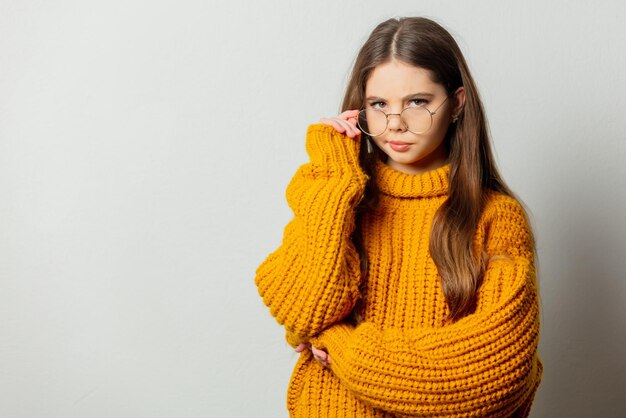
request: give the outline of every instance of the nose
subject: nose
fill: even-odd
[[[389,115],[388,116],[388,127],[389,131],[398,131],[402,132],[406,130],[406,127],[403,120],[402,119],[400,114],[391,114]]]

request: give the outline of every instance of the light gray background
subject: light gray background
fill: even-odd
[[[4,417],[286,417],[285,393],[296,355],[258,295],[253,280],[256,266],[279,245],[284,225],[292,218],[283,193],[292,175],[307,158],[304,148],[305,128],[323,117],[337,114],[349,70],[358,49],[376,24],[389,17],[421,14],[435,19],[451,30],[467,57],[486,106],[498,162],[507,181],[529,206],[538,241],[543,312],[540,351],[546,369],[532,417],[626,417],[626,337],[626,252],[626,189],[624,109],[626,42],[625,2],[471,1],[216,2],[198,1],[1,1],[0,6],[0,359],[0,415]]]

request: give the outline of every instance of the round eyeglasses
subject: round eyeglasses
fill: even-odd
[[[361,131],[372,137],[381,135],[388,129],[389,116],[399,116],[401,121],[406,129],[415,134],[424,134],[432,127],[433,117],[452,94],[451,94],[432,112],[423,105],[404,108],[400,114],[387,114],[383,111],[377,108],[369,107],[360,110],[358,115],[357,124]]]

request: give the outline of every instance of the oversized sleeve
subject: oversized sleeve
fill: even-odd
[[[286,191],[287,203],[294,213],[291,221],[285,226],[281,245],[266,258],[256,269],[255,281],[260,295],[277,322],[285,326],[287,342],[293,347],[348,315],[356,303],[361,276],[359,256],[350,237],[355,227],[355,207],[363,196],[367,177],[360,167],[358,158],[360,141],[337,132],[331,125],[313,124],[307,128],[305,147],[311,161],[300,166],[288,185]]]
[[[384,328],[372,322],[362,322],[355,327],[345,322],[338,323],[311,340],[313,345],[327,350],[331,359],[330,368],[345,386],[365,403],[400,416],[441,417],[527,417],[544,368],[537,354],[539,331],[539,303],[531,235],[520,204],[509,204],[495,216],[489,228],[486,251],[493,259],[487,265],[476,311],[452,324],[437,328],[415,328],[408,329]]]

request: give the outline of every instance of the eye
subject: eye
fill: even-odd
[[[408,102],[413,103],[414,103],[418,106],[424,106],[428,104],[429,103],[428,101],[424,99],[420,99],[416,98],[417,99],[412,99]]]
[[[384,102],[380,101],[374,101],[376,102],[372,102],[371,101],[370,106],[376,109],[378,109],[377,105],[379,104],[384,105]]]

